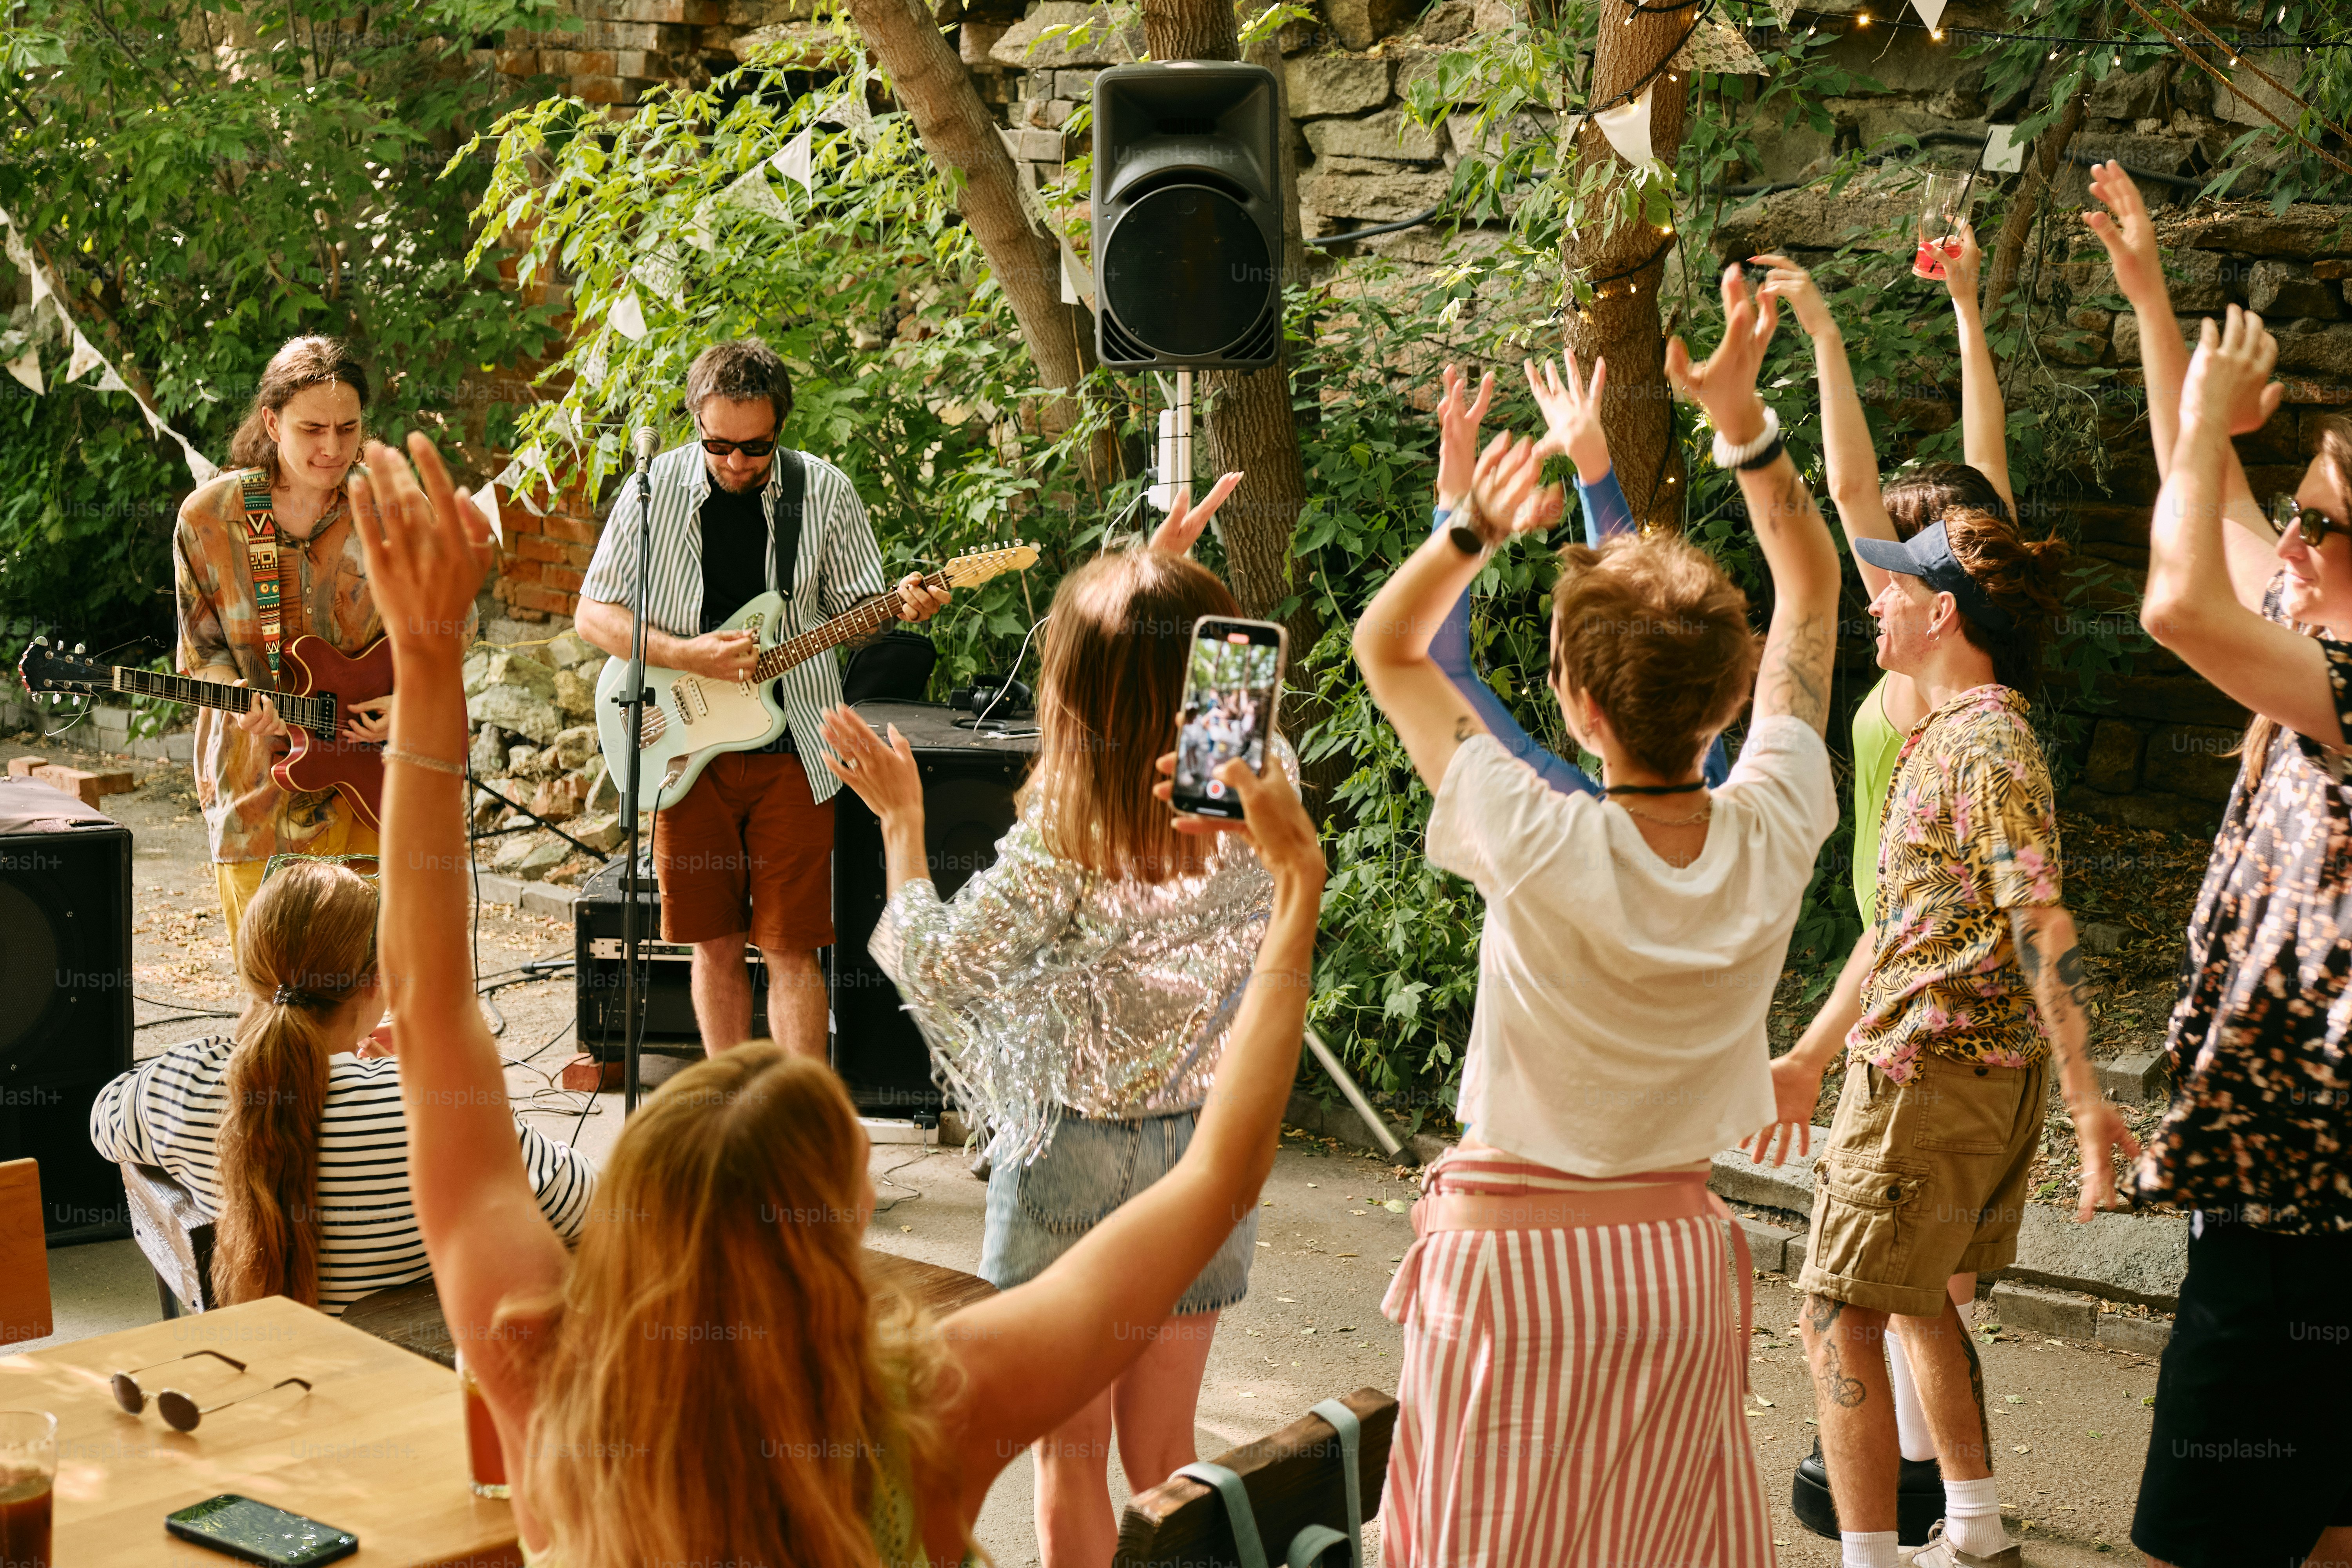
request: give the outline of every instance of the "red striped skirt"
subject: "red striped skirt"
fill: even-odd
[[[1768,1506],[1742,1411],[1749,1279],[1742,1237],[1697,1173],[1661,1173],[1613,1182],[1589,1182],[1493,1150],[1454,1150],[1431,1167],[1414,1218],[1419,1234],[1392,1280],[1382,1311],[1406,1330],[1400,1405],[1382,1508],[1382,1558],[1388,1568],[1550,1568],[1634,1564],[1648,1568],[1761,1568],[1773,1561]]]

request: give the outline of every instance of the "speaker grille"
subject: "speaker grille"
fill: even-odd
[[[1103,244],[1102,297],[1106,310],[1105,343],[1137,344],[1144,351],[1131,358],[1202,358],[1237,353],[1239,344],[1261,334],[1264,320],[1279,306],[1279,276],[1263,233],[1244,207],[1225,192],[1198,184],[1182,184],[1151,190],[1117,218]]]

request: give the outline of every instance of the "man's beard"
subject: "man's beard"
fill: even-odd
[[[727,493],[740,495],[753,492],[763,487],[768,476],[764,471],[756,477],[740,483],[734,480],[722,469],[714,473],[715,482]]]

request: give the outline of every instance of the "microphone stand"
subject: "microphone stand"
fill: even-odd
[[[646,703],[652,694],[646,684],[646,646],[650,571],[650,459],[642,442],[635,478],[639,510],[636,574],[632,605],[633,624],[630,657],[624,692],[616,697],[625,712],[625,731],[627,738],[619,818],[625,836],[623,941],[624,952],[623,1006],[625,1118],[635,1113],[640,1090],[641,1004],[639,984],[640,946],[638,797],[642,755],[642,725]]]

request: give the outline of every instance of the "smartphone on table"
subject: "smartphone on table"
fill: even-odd
[[[237,1494],[223,1494],[166,1515],[166,1530],[174,1536],[207,1546],[246,1562],[282,1568],[310,1568],[348,1556],[359,1550],[359,1540],[350,1532]]]
[[[1236,757],[1262,775],[1276,724],[1276,710],[1286,658],[1286,633],[1273,622],[1203,616],[1194,626],[1180,714],[1171,804],[1181,812],[1233,819],[1244,816],[1238,796],[1213,773],[1224,763]]]

